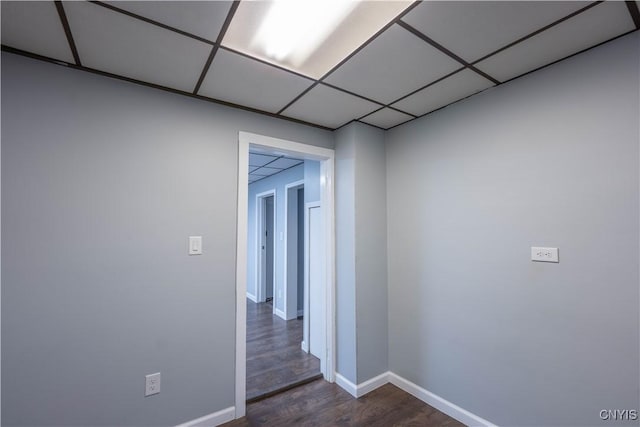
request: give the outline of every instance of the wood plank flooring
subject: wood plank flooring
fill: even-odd
[[[251,401],[261,397],[270,395],[276,390],[317,377],[320,373],[320,364],[319,359],[302,351],[301,346],[303,335],[303,322],[302,318],[286,321],[273,314],[273,305],[265,303],[257,303],[247,300],[247,400]]]
[[[382,426],[460,427],[464,425],[391,384],[387,384],[358,399],[354,398],[338,386],[320,379],[310,383],[276,395],[247,406],[247,416],[223,425],[229,427],[254,426],[365,426],[369,427]]]

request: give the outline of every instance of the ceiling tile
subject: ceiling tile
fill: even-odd
[[[199,92],[201,95],[275,113],[311,85],[313,81],[246,57],[219,48]]]
[[[391,102],[461,67],[461,64],[449,57],[398,25],[393,25],[325,79],[329,83],[386,104]]]
[[[413,117],[407,114],[388,108],[383,108],[359,120],[361,121],[385,129],[398,125],[412,119]]]
[[[215,42],[229,11],[232,2],[228,1],[108,1],[107,3],[119,8],[200,37]]]
[[[510,48],[503,51],[477,64],[477,68],[502,81],[515,77],[610,39],[635,28],[631,17],[624,2],[614,2],[602,3]]]
[[[357,97],[321,84],[313,88],[284,111],[283,115],[317,124],[331,128],[337,128],[380,107],[378,104]]]
[[[419,116],[444,106],[488,88],[494,85],[492,82],[473,71],[465,69],[406,98],[392,105],[397,108]]]
[[[1,38],[4,45],[59,60],[74,63],[74,59],[59,16],[53,1],[34,2],[30,1],[1,1]]]
[[[84,2],[64,2],[70,25],[83,65],[100,70],[135,79],[189,92],[193,91],[211,50],[210,45],[92,3]]]
[[[268,165],[270,166],[268,167],[280,168],[284,169],[292,167],[299,164],[303,163],[303,160],[285,158],[281,158]]]
[[[467,61],[472,62],[573,12],[587,5],[589,2],[575,1],[428,1],[422,3],[401,19]]]
[[[278,158],[275,156],[253,153],[249,153],[249,165],[252,166],[257,166],[255,167],[263,166],[270,162]]]

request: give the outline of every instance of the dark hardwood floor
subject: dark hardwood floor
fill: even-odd
[[[338,386],[327,382],[320,378],[310,383],[273,396],[247,406],[247,416],[223,425],[228,427],[245,426],[375,426],[425,426],[459,427],[464,425],[391,384],[387,384],[358,399],[354,398]]]
[[[273,394],[274,391],[307,381],[320,375],[320,364],[319,359],[302,351],[301,346],[303,335],[303,322],[302,318],[286,321],[273,314],[273,305],[265,303],[257,303],[247,300],[247,370],[246,393],[248,402]]]

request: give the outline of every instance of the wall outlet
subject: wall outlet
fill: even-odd
[[[541,247],[531,247],[531,261],[559,263],[558,248]]]
[[[161,378],[161,374],[160,372],[151,374],[145,376],[145,397],[153,395],[160,393]]]

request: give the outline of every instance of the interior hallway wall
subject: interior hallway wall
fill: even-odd
[[[256,195],[260,193],[274,189],[276,190],[275,205],[276,226],[275,233],[275,279],[274,286],[276,310],[284,311],[284,271],[285,243],[279,234],[284,233],[286,208],[285,203],[285,185],[304,179],[304,165],[302,164],[249,185],[248,198],[248,223],[247,234],[248,238],[247,251],[247,292],[253,298],[257,298],[258,271],[257,267],[256,216]]]
[[[234,406],[235,334],[235,261],[236,250],[238,130],[331,148],[334,140],[331,132],[251,113],[2,52],[2,419],[4,425],[174,425]],[[162,393],[144,398],[144,375],[162,372]],[[203,235],[203,256],[187,256],[189,235]]]
[[[637,409],[639,400],[639,147],[640,35],[636,32],[387,132],[387,139],[390,369],[422,387],[498,425],[587,425],[612,424],[599,418],[600,409]],[[530,246],[559,247],[560,264],[530,262]]]
[[[336,257],[337,315],[338,328],[337,341],[338,350],[337,371],[355,385],[388,371],[387,260],[386,173],[384,135],[383,131],[361,123],[353,123],[336,132]]]

